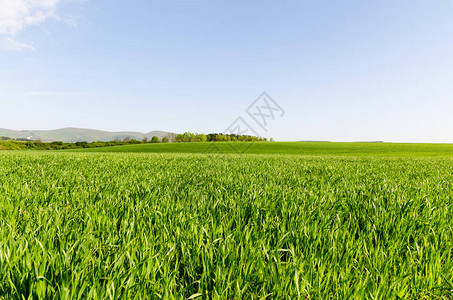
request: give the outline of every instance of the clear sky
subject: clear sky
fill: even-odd
[[[19,129],[52,129],[64,127],[78,127],[111,130],[194,132],[205,133],[222,131],[240,115],[262,135],[280,140],[324,140],[339,141],[380,140],[398,142],[453,142],[453,1],[405,1],[342,1],[230,0],[226,1],[78,0],[0,0],[0,128]],[[285,111],[285,115],[268,123],[268,132],[263,132],[244,111],[265,90]]]

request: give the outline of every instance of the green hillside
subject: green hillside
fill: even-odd
[[[100,141],[111,141],[117,139],[123,139],[126,137],[133,139],[141,140],[145,138],[151,139],[154,136],[158,136],[160,139],[168,134],[173,134],[165,131],[152,131],[147,133],[135,132],[112,132],[99,130],[79,128],[72,128],[65,128],[53,130],[24,130],[20,131],[0,128],[0,136],[10,137],[16,139],[21,138],[19,139],[41,140],[45,142],[59,141],[66,142],[72,142],[85,141],[89,142]]]

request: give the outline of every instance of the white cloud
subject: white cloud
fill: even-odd
[[[49,18],[57,18],[56,7],[61,0],[0,0],[0,34],[9,35],[15,35],[28,26],[38,24]]]
[[[22,43],[15,40],[14,36],[21,32],[26,27],[39,24],[45,20],[51,18],[59,19],[56,12],[57,4],[62,0],[0,0],[0,47],[6,50],[15,51],[34,50],[33,46]]]
[[[35,48],[31,45],[19,42],[9,37],[2,37],[4,38],[0,38],[0,48],[1,48],[8,51],[24,51],[28,50],[31,51],[35,51]]]

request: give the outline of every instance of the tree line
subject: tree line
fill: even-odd
[[[129,137],[106,142],[102,141],[91,142],[81,141],[72,143],[68,142],[55,141],[53,142],[43,142],[40,140],[31,140],[20,138],[16,139],[0,136],[0,150],[58,150],[69,149],[90,148],[107,147],[123,145],[153,143],[175,143],[198,142],[233,142],[237,141],[252,142],[267,141],[266,138],[245,135],[225,134],[216,133],[206,134],[202,134],[186,132],[182,134],[168,135],[161,138],[154,136],[150,139],[146,138],[142,140],[132,139]],[[272,137],[269,141],[273,141]]]
[[[253,141],[251,142],[262,141],[267,141],[267,139],[265,138],[247,135],[226,134],[220,133],[201,134],[186,132],[182,134],[177,134],[174,138],[173,142],[212,142],[221,141],[225,142],[230,141],[234,142],[235,141],[244,141],[248,142]]]

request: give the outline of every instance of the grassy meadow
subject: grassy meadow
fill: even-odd
[[[239,143],[233,147],[226,143],[215,143],[215,149],[208,143],[185,143],[181,144],[148,144],[68,151],[0,151],[0,299],[360,299],[453,299],[453,211],[450,205],[453,198],[453,145],[358,143]]]
[[[374,157],[379,156],[393,156],[412,157],[416,156],[429,157],[433,156],[444,157],[453,157],[453,144],[421,144],[399,143],[363,143],[359,142],[353,143],[317,142],[214,142],[208,143],[172,143],[146,144],[93,148],[69,150],[64,151],[102,152],[139,153],[196,153],[205,154],[214,153],[237,154],[264,154],[283,155],[288,154],[292,155],[319,156],[370,156]]]

